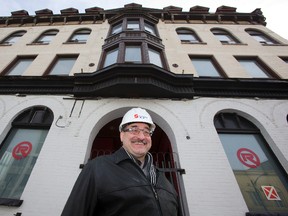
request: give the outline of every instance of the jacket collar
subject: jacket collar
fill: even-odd
[[[121,162],[122,161],[126,160],[130,160],[131,159],[123,147],[122,147],[119,149],[113,154],[115,163],[117,164]]]

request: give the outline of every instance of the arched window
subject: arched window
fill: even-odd
[[[5,205],[12,205],[19,206],[23,202],[20,199],[37,159],[50,127],[53,120],[53,113],[47,107],[37,106],[29,109],[20,114],[12,123],[12,127],[4,140],[0,146],[0,204]]]
[[[49,31],[45,31],[39,38],[38,37],[34,43],[49,44],[52,40],[57,34],[60,31],[56,30],[47,30]]]
[[[246,29],[245,31],[257,41],[262,44],[264,45],[268,45],[279,44],[279,42],[260,31],[255,29]]]
[[[223,44],[236,44],[240,42],[231,34],[227,31],[222,29],[217,28],[213,28],[212,30],[211,28],[211,31],[218,40]]]
[[[75,31],[71,37],[69,38],[68,42],[79,43],[86,43],[89,35],[90,35],[91,31],[90,29],[83,29]]]
[[[223,146],[245,201],[250,212],[259,213],[257,215],[261,216],[261,213],[281,213],[288,212],[288,181],[287,174],[279,162],[276,157],[256,126],[246,119],[234,113],[220,113],[214,117],[214,123]]]
[[[15,43],[19,40],[19,38],[23,36],[26,32],[25,30],[21,31],[18,31],[13,33],[6,38],[2,41],[1,40],[1,44],[6,45],[11,45]]]
[[[201,41],[195,32],[189,29],[179,28],[180,29],[176,29],[176,31],[182,43],[200,43]]]

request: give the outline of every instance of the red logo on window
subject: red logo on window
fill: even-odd
[[[20,160],[28,156],[32,149],[32,144],[30,142],[26,141],[22,142],[18,144],[13,148],[12,155],[16,160]]]
[[[273,186],[261,186],[263,191],[265,195],[268,200],[281,200],[279,195],[278,194],[276,190]]]
[[[250,168],[255,168],[259,166],[260,166],[261,163],[259,158],[258,155],[251,150],[246,148],[242,148],[237,151],[237,156],[241,163]]]

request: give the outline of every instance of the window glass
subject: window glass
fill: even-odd
[[[259,42],[263,44],[273,44],[273,42],[269,41],[265,36],[261,35],[253,35],[253,38]]]
[[[263,44],[278,44],[277,42],[271,39],[262,33],[254,30],[246,30],[247,33],[260,43]]]
[[[15,33],[14,33],[3,41],[2,44],[6,44],[11,45],[17,42],[20,38],[21,37],[27,32],[25,31],[20,31]]]
[[[47,44],[51,42],[55,35],[42,35],[37,41],[37,43],[42,43]]]
[[[139,30],[140,29],[140,25],[139,20],[128,20],[127,23],[127,29],[130,30]]]
[[[26,70],[30,65],[33,62],[34,58],[30,58],[24,59],[26,58],[21,58],[19,59],[18,59],[15,63],[9,70],[6,74],[6,75],[13,76],[21,76]]]
[[[13,128],[4,142],[1,146],[0,153],[0,198],[20,199],[22,193],[32,171],[41,149],[47,134],[48,129],[25,129]]]
[[[216,34],[215,37],[217,37],[220,42],[222,43],[235,44],[236,42],[230,37],[232,36],[221,34],[223,35],[219,34]]]
[[[112,27],[111,34],[116,34],[122,31],[122,23],[119,23],[117,24]]]
[[[233,38],[229,33],[224,30],[216,29],[212,29],[214,30],[211,30],[214,35],[221,43],[228,44],[236,44],[237,42],[235,38],[234,40],[234,36]]]
[[[211,58],[192,58],[191,60],[196,70],[196,71],[199,76],[207,76],[216,77],[220,77],[220,74],[214,64]]]
[[[36,42],[39,43],[49,44],[56,35],[57,35],[58,31],[54,30],[50,31],[44,33],[40,36]]]
[[[287,63],[288,63],[288,58],[282,58],[283,61]]]
[[[118,48],[107,52],[106,57],[104,63],[104,65],[102,66],[106,67],[113,64],[117,62],[118,54]]]
[[[187,42],[196,43],[200,42],[200,41],[194,32],[190,30],[182,29],[177,29],[177,33],[179,38],[182,42]]]
[[[76,32],[75,32],[72,37],[71,37],[69,41],[74,42],[86,42],[91,31],[89,30],[80,30]]]
[[[264,140],[260,134],[228,134],[220,133],[219,136],[221,141],[242,193],[250,211],[257,212],[288,212],[288,191],[287,193],[288,186],[287,177],[279,167],[275,161],[271,151],[265,148],[266,144]]]
[[[127,46],[125,50],[125,62],[138,62],[138,63],[142,62],[141,49],[141,47],[139,46]]]
[[[74,65],[76,61],[77,57],[59,57],[54,65],[51,70],[49,74],[50,75],[69,75],[70,71],[71,73],[72,68]]]
[[[246,71],[251,77],[256,78],[268,78],[270,77],[263,67],[255,60],[238,60],[240,64],[244,67]]]
[[[154,25],[152,25],[146,22],[144,22],[144,25],[145,31],[149,32],[151,34],[156,35],[156,33]]]
[[[178,35],[181,41],[186,42],[184,41],[191,42],[198,42],[197,38],[193,35],[191,34],[187,34],[179,33]]]
[[[149,54],[149,59],[150,63],[154,64],[160,67],[164,67],[163,66],[160,53],[153,49],[149,48],[148,52]]]

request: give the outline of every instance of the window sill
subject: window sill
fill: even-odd
[[[277,46],[275,47],[280,46],[288,46],[288,44],[271,44],[259,43],[263,46]]]
[[[12,44],[8,43],[4,43],[0,44],[0,46],[12,46]]]
[[[223,46],[224,45],[242,45],[246,46],[249,44],[243,43],[225,43],[221,42]]]
[[[73,41],[69,41],[67,42],[62,43],[65,44],[86,44],[86,42],[79,42]]]
[[[46,43],[36,42],[34,42],[32,43],[25,44],[30,46],[31,45],[49,45],[49,43],[44,42]]]
[[[0,205],[9,206],[20,207],[22,205],[23,201],[24,200],[14,199],[4,198],[0,198]]]
[[[262,213],[252,212],[248,212],[247,211],[246,216],[288,216],[288,213]]]
[[[207,43],[205,42],[193,42],[185,41],[181,41],[181,44],[194,44],[207,45]]]

